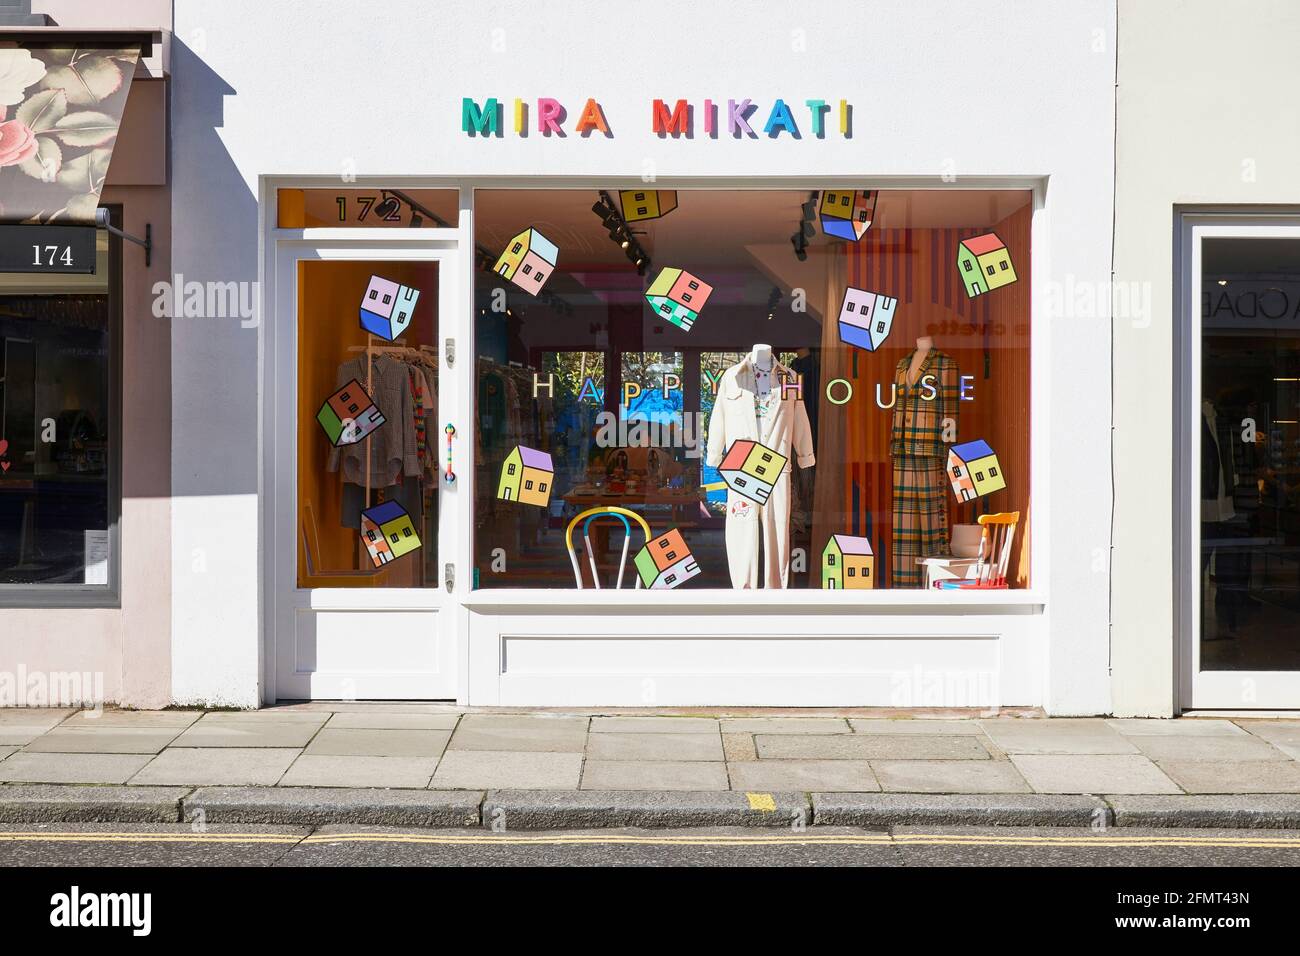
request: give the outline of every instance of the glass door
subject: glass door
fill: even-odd
[[[301,246],[280,249],[277,277],[275,420],[276,696],[280,699],[448,699],[456,697],[454,617],[446,608],[443,563],[451,538],[442,478],[445,461],[444,404],[439,399],[449,384],[439,337],[452,312],[452,255],[414,244],[400,251]]]
[[[1268,222],[1230,224],[1218,219],[1193,226],[1191,307],[1193,332],[1191,389],[1186,390],[1184,470],[1187,476],[1186,516],[1193,533],[1189,619],[1193,643],[1191,705],[1197,708],[1300,708],[1300,224]]]

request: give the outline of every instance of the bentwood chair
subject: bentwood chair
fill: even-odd
[[[571,520],[566,529],[566,545],[572,564],[578,589],[583,589],[582,573],[573,541],[573,530],[581,521],[582,525],[581,532],[595,589],[601,589],[600,577],[588,532],[589,525],[595,520],[608,517],[616,518],[622,523],[625,534],[615,587],[620,590],[632,537],[632,528],[629,518],[640,526],[643,533],[643,546],[649,543],[650,537],[649,525],[641,516],[630,510],[615,506],[599,506],[582,511]],[[636,589],[641,587],[641,576],[634,574]]]

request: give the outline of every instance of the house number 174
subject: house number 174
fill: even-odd
[[[44,265],[51,266],[55,265],[56,261],[68,266],[74,265],[72,251],[70,246],[47,245],[43,246],[38,244],[32,246],[34,258],[33,265],[40,266]]]

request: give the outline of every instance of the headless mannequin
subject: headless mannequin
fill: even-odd
[[[767,344],[754,344],[750,354],[750,359],[755,371],[756,394],[761,398],[766,397],[771,389],[771,373],[773,366],[773,358],[772,347]]]
[[[916,348],[911,359],[906,378],[908,386],[915,386],[920,376],[922,367],[928,355],[933,348],[933,339],[927,335],[916,339]]]

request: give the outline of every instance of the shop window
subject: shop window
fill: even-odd
[[[120,243],[101,229],[96,236],[96,269],[91,275],[0,274],[0,602],[19,596],[34,603],[112,604],[118,582],[117,522],[120,511],[120,427],[117,416],[120,399]]]
[[[282,188],[277,191],[277,224],[279,228],[447,228],[456,226],[459,218],[459,191],[455,189],[424,189],[398,190],[378,189]]]
[[[953,528],[993,512],[1019,512],[1006,574],[1010,588],[1027,588],[1030,550],[1030,193],[1016,190],[881,191],[865,219],[852,190],[825,197],[843,223],[815,220],[802,260],[790,244],[812,190],[680,190],[668,214],[636,221],[627,248],[611,225],[623,214],[616,190],[488,189],[474,193],[475,244],[491,253],[476,276],[477,407],[474,578],[477,588],[575,588],[565,530],[585,555],[584,529],[604,587],[611,587],[623,557],[624,524],[610,508],[629,510],[646,523],[653,542],[678,533],[671,548],[646,549],[638,569],[630,566],[647,541],[639,524],[631,520],[623,587],[639,574],[646,585],[725,589],[765,586],[769,562],[788,588],[914,588],[919,602],[931,598],[930,575],[960,579],[966,571],[953,553]],[[547,488],[503,484],[512,461],[537,462],[547,474]],[[518,259],[558,249],[543,285],[524,275]],[[769,346],[775,374],[760,380],[752,371],[756,346]],[[735,560],[737,548],[759,554],[760,582],[742,580],[748,560]],[[784,538],[763,541],[764,509],[774,513]],[[974,260],[999,247],[1010,253],[986,268]],[[579,566],[583,587],[594,586],[585,556]]]

